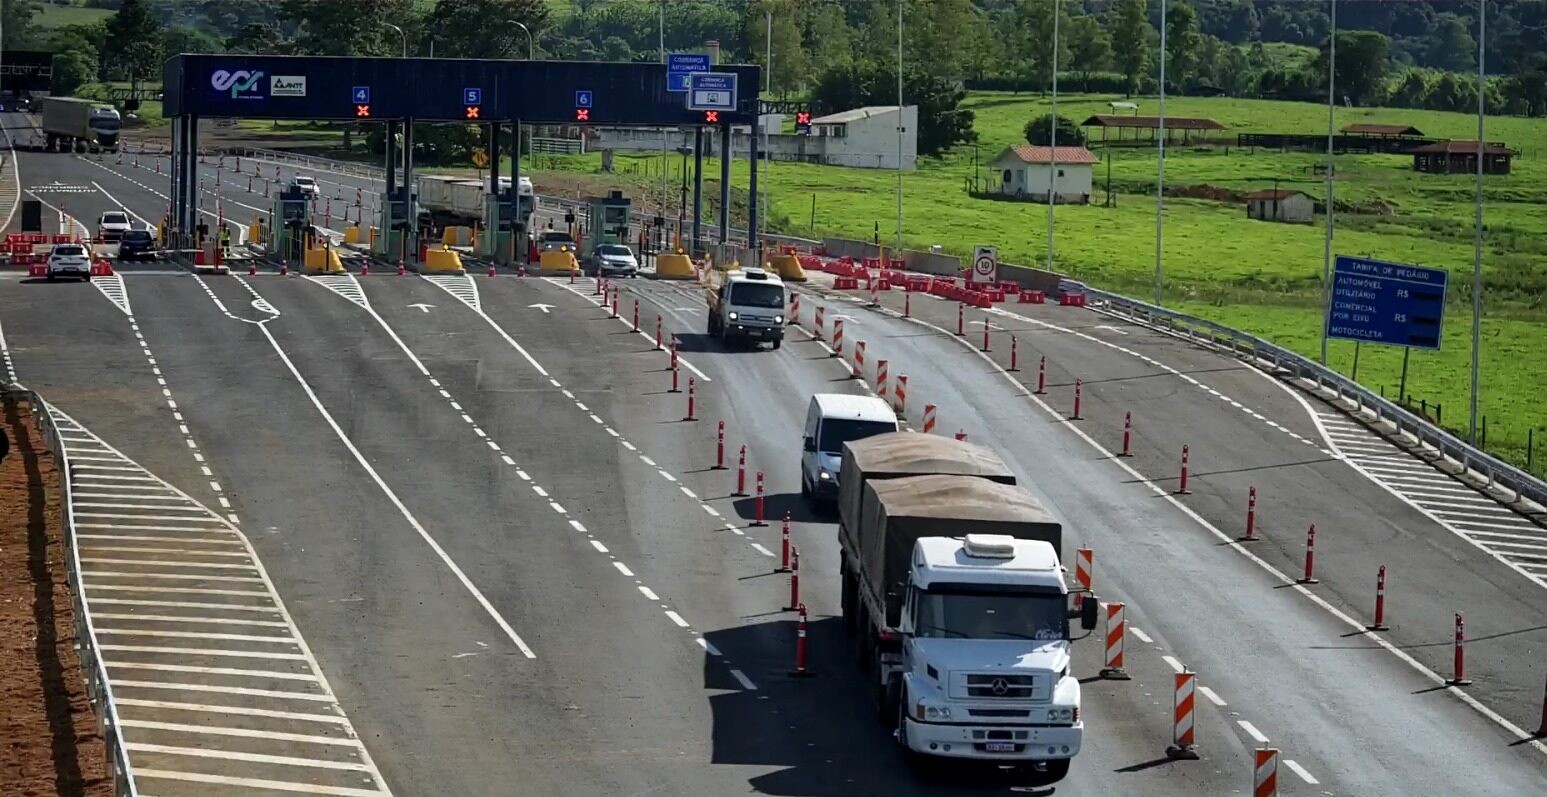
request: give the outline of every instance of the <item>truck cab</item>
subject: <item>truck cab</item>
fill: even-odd
[[[1070,673],[1069,595],[1058,555],[1051,543],[996,534],[968,534],[962,537],[926,537],[915,540],[898,629],[902,638],[902,678],[898,696],[897,739],[911,757],[941,757],[1020,765],[1044,784],[1063,779],[1081,746],[1080,683]],[[1095,627],[1097,601],[1091,600],[1080,616],[1084,629]]]
[[[754,343],[768,341],[773,349],[779,349],[784,335],[786,291],[780,278],[758,267],[725,272],[717,279],[712,278],[708,300],[707,334],[728,343],[733,339],[748,340]]]

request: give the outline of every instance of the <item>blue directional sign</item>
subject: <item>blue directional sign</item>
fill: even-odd
[[[737,104],[737,75],[730,73],[696,73],[689,76],[688,109],[696,110],[734,111]]]
[[[698,53],[669,53],[668,58],[667,91],[677,93],[688,92],[689,76],[695,73],[705,73],[710,72],[712,67],[709,55]]]
[[[355,86],[352,90],[352,101],[356,103],[369,104],[371,95],[370,86]]]
[[[1343,255],[1335,258],[1331,298],[1325,328],[1326,337],[1433,349],[1440,349],[1448,275],[1447,271]]]
[[[482,95],[481,88],[464,88],[463,99],[463,104],[468,105],[482,105],[481,101]]]
[[[593,93],[589,90],[577,90],[575,93],[575,108],[591,108],[593,105]]]

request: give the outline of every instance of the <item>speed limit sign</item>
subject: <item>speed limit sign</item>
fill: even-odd
[[[990,246],[977,246],[974,250],[972,269],[969,274],[969,282],[991,284],[997,282],[997,269],[998,265],[997,248]]]

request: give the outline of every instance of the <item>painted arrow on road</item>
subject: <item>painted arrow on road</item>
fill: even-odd
[[[554,307],[553,305],[545,304],[533,304],[528,307],[540,309],[544,314],[549,314],[552,307]]]
[[[409,304],[408,307],[421,309],[420,310],[427,314],[434,305],[423,303]]]

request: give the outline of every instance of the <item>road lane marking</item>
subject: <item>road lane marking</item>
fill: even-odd
[[[635,574],[622,562],[615,561],[614,560],[613,565],[620,573],[626,577],[634,577]]]
[[[297,792],[338,797],[376,797],[385,793],[380,790],[376,790],[241,777],[222,776],[171,770],[143,769],[136,772],[139,777],[172,780],[224,786]]]
[[[648,587],[640,584],[637,588],[641,593],[645,597],[649,600],[658,602],[660,599],[656,593]]]
[[[321,768],[354,771],[368,771],[368,767],[356,762],[274,755],[176,746],[170,745],[127,742],[122,746],[127,750],[140,752],[182,756],[227,759],[252,763],[262,763],[289,766]]]
[[[730,668],[729,672],[746,691],[757,691],[758,687],[740,669]]]
[[[282,719],[291,719],[300,721],[339,724],[345,719],[341,716],[334,714],[324,714],[211,704],[198,704],[181,702],[118,697],[114,701],[119,705],[133,706],[205,713],[216,713]],[[225,751],[207,751],[216,754],[225,754]]]
[[[1218,707],[1224,707],[1228,705],[1215,691],[1208,687],[1200,684],[1196,686],[1196,690],[1211,702]]]
[[[1185,671],[1185,667],[1176,657],[1169,655],[1162,655],[1162,660],[1176,672],[1180,673]]]
[[[1283,764],[1309,785],[1319,785],[1320,782],[1307,771],[1304,767],[1294,760],[1284,759]]]
[[[1146,644],[1153,644],[1153,639],[1149,635],[1137,627],[1130,626],[1130,633],[1131,633],[1142,642]]]
[[[1260,744],[1265,744],[1269,742],[1269,738],[1258,730],[1253,724],[1246,720],[1237,720],[1238,726]]]
[[[666,610],[664,613],[671,621],[680,627],[684,628],[688,628],[690,624],[676,612],[672,610]]]

